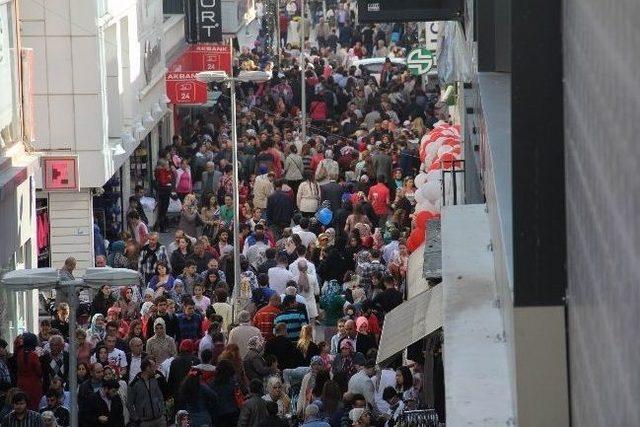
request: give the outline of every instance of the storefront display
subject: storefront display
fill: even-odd
[[[130,193],[131,195],[135,194],[135,187],[139,185],[148,190],[149,184],[151,180],[152,163],[151,162],[152,157],[151,152],[151,134],[149,134],[139,145],[129,159],[130,167]]]
[[[93,198],[94,216],[103,236],[109,240],[117,240],[123,228],[123,212],[121,168],[112,177],[102,188],[102,192]]]
[[[38,198],[36,202],[36,226],[37,246],[38,266],[39,268],[50,267],[50,231],[49,216],[48,199],[44,198]]]

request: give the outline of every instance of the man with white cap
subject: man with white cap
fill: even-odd
[[[243,310],[238,315],[237,322],[240,324],[232,329],[229,334],[228,344],[234,344],[238,345],[240,352],[240,356],[243,360],[248,352],[248,341],[254,336],[261,336],[261,331],[250,323],[251,319],[249,311]]]

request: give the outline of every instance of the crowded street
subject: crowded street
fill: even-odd
[[[273,7],[258,1],[256,17],[231,40],[229,80],[217,80],[205,71],[195,76],[209,93],[203,102],[174,102],[175,93],[167,93],[173,107],[157,146],[145,138],[128,161],[132,176],[125,179],[124,168],[92,194],[91,257],[73,250],[74,238],[61,244],[72,247],[59,252],[53,201],[38,204],[38,266],[56,269],[58,285],[38,290],[37,327],[0,339],[0,426],[9,426],[91,426],[356,426],[445,425],[444,390],[441,329],[408,342],[412,345],[382,360],[378,354],[386,316],[415,293],[408,275],[410,254],[422,255],[428,223],[439,220],[443,197],[443,171],[453,169],[462,157],[460,128],[436,73],[408,69],[406,56],[426,39],[425,26],[417,23],[358,23],[356,1],[310,3],[306,19],[300,16],[300,1],[283,4],[273,20]],[[88,279],[89,272],[110,268],[136,271],[136,280],[65,289],[61,282]],[[129,198],[119,197],[124,187],[131,187]],[[75,199],[62,199],[58,204],[77,205]],[[244,77],[250,73],[264,73],[264,79]],[[185,69],[170,64],[169,73]],[[79,162],[80,171],[93,166]]]

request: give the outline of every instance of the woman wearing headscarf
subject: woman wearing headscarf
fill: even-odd
[[[115,304],[116,300],[108,285],[102,285],[93,300],[91,308],[93,313],[95,314],[99,313],[106,317],[107,314],[107,310]]]
[[[265,377],[276,374],[277,368],[275,364],[269,366],[263,356],[265,344],[265,341],[261,334],[250,338],[247,343],[248,351],[244,358],[243,362],[245,373],[249,381],[256,379],[263,381]]]
[[[106,334],[105,321],[105,317],[101,313],[97,313],[92,316],[90,327],[87,332],[88,337],[90,342],[94,345],[104,340]]]
[[[375,335],[369,332],[369,323],[366,317],[361,316],[356,319],[356,328],[357,332],[356,339],[356,351],[366,355],[370,349],[377,348],[376,342]]]
[[[133,287],[127,286],[121,288],[120,293],[120,298],[116,301],[116,306],[120,311],[121,318],[126,321],[129,322],[137,317],[138,311],[138,304],[133,300],[134,291]]]
[[[109,308],[107,314],[107,322],[115,322],[118,326],[118,338],[125,338],[129,331],[129,324],[127,321],[123,320],[120,314],[120,309],[114,306]]]
[[[129,259],[125,255],[125,242],[121,240],[114,242],[110,245],[108,259],[107,258],[108,265],[114,268],[129,268]]]
[[[320,289],[316,275],[308,273],[308,262],[304,259],[300,259],[297,264],[298,268],[297,275],[294,275],[294,279],[297,284],[298,291],[305,299],[305,303],[309,317],[309,321],[311,325],[315,324],[315,319],[318,315],[318,310],[315,297],[320,295]]]
[[[355,351],[354,350],[352,341],[348,339],[342,339],[339,344],[339,351],[336,355],[332,363],[332,373],[334,377],[343,377],[348,379],[357,372],[354,362]]]
[[[152,317],[151,308],[154,307],[153,302],[149,301],[145,301],[142,305],[140,312],[141,316],[142,327],[144,336],[147,336],[147,330],[148,320]],[[150,291],[153,296],[153,291],[147,288],[147,291]]]
[[[36,351],[38,340],[36,335],[29,332],[22,334],[21,345],[17,346],[16,356],[17,370],[17,387],[24,391],[28,396],[28,409],[37,411],[40,400],[43,394],[42,375],[42,368],[39,357]]]
[[[317,375],[323,369],[323,362],[321,356],[315,356],[311,358],[310,367],[310,371],[303,376],[301,386],[296,407],[296,412],[300,418],[304,417],[304,411],[307,405],[311,403],[313,398],[312,392],[315,385]]]

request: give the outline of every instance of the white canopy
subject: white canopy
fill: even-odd
[[[0,282],[4,289],[16,291],[26,291],[36,289],[52,288],[59,285],[60,278],[57,270],[52,268],[36,268],[34,269],[15,270],[6,273]],[[88,268],[82,279],[76,279],[76,286],[89,285],[99,286],[106,284],[115,286],[120,285],[124,285],[137,284],[140,276],[138,272],[134,270],[119,268],[104,267],[100,268]]]
[[[393,310],[386,314],[377,357],[377,363],[382,362],[443,326],[443,293],[441,284],[427,290],[404,302]]]
[[[16,291],[26,291],[34,289],[51,287],[57,284],[59,279],[57,270],[52,268],[35,268],[37,269],[17,270],[7,272],[3,277],[1,281],[3,288]]]
[[[140,278],[140,274],[134,270],[122,268],[100,267],[87,268],[83,279],[86,284],[100,285],[107,284],[114,286],[125,285],[133,285],[138,283]]]

